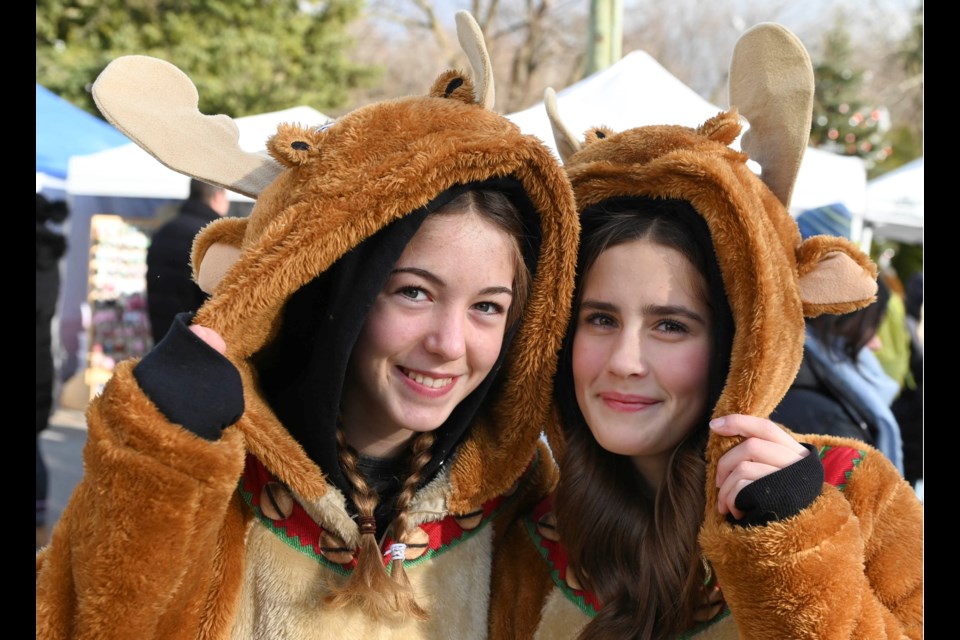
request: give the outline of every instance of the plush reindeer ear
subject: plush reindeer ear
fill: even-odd
[[[877,285],[877,266],[855,244],[844,238],[824,235],[807,238],[797,249],[797,255],[800,295],[805,316],[814,317],[824,314],[845,314],[867,306],[876,299]]]
[[[719,114],[709,119],[697,128],[697,132],[706,138],[726,145],[730,145],[740,133],[742,129],[737,109],[734,107],[727,111]]]
[[[279,175],[282,168],[267,155],[243,151],[239,145],[239,131],[235,122],[226,115],[205,116],[198,109],[199,98],[195,85],[179,68],[165,61],[145,56],[123,56],[110,63],[98,77],[93,86],[93,97],[102,114],[124,134],[163,164],[175,171],[253,198]]]
[[[491,63],[480,28],[470,13],[466,11],[458,11],[455,16],[459,41],[462,49],[466,55],[473,71],[473,79],[464,73],[455,70],[447,71],[434,81],[429,94],[434,97],[457,99],[468,104],[477,104],[488,110],[493,108],[495,100],[495,90]]]
[[[242,243],[248,222],[248,218],[222,218],[212,222],[204,227],[194,240],[191,253],[191,261],[194,272],[194,280],[204,292],[212,295],[228,270],[240,257]]]
[[[276,133],[268,140],[267,149],[271,156],[283,165],[291,168],[305,165],[320,157],[322,141],[326,134],[322,130],[290,124],[280,124]]]
[[[741,142],[742,149],[761,166],[761,178],[787,210],[804,152],[808,144],[812,118],[814,83],[812,64],[806,50],[798,38],[783,26],[773,23],[761,23],[746,31],[736,44],[730,66],[729,83],[730,104],[738,109],[750,125]]]

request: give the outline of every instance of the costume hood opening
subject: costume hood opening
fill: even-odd
[[[701,422],[705,424],[722,393],[729,373],[734,324],[727,296],[710,232],[701,214],[684,201],[649,198],[637,196],[612,198],[586,208],[580,213],[581,237],[588,237],[608,221],[609,215],[621,212],[650,211],[651,206],[659,208],[661,200],[669,209],[671,217],[679,221],[681,227],[689,232],[705,273],[707,301],[714,320],[711,324],[711,342],[714,346],[709,366],[707,400]],[[566,440],[571,430],[588,428],[577,401],[572,370],[572,352],[574,335],[577,327],[583,282],[588,266],[590,247],[582,243],[578,255],[578,270],[569,325],[559,359],[554,392]],[[622,238],[614,244],[605,246],[601,251],[633,241]],[[663,209],[658,212],[651,212],[653,217],[664,219]]]
[[[345,376],[353,348],[374,302],[399,257],[426,217],[467,190],[488,189],[505,192],[520,212],[525,229],[522,250],[531,278],[535,277],[540,246],[540,232],[535,210],[518,182],[510,177],[452,186],[423,206],[385,227],[342,256],[331,268],[294,293],[283,309],[280,330],[275,340],[253,358],[267,401],[287,429],[336,486],[348,496],[352,488],[340,468],[335,435]],[[442,426],[437,429],[432,460],[424,469],[420,485],[427,484],[455,449],[478,412],[495,399],[498,375],[517,328],[515,323],[508,328],[496,364],[481,385],[461,402]]]
[[[800,41],[780,24],[764,23],[746,31],[736,45],[730,72],[730,100],[735,106],[695,128],[673,125],[644,126],[617,133],[605,127],[590,128],[580,140],[565,127],[557,110],[555,94],[548,90],[545,103],[581,212],[613,199],[637,197],[674,199],[688,201],[707,224],[735,324],[729,372],[724,388],[712,412],[716,416],[738,413],[766,417],[777,405],[797,373],[803,354],[804,318],[826,313],[845,313],[872,303],[876,290],[876,267],[864,253],[847,239],[823,236],[803,240],[787,209],[797,172],[808,141],[813,97],[813,67]],[[735,439],[710,436],[707,456],[713,462],[735,443]],[[742,133],[741,112],[751,124],[738,151],[730,146]],[[747,166],[748,154],[763,167],[759,177]],[[559,444],[553,448],[562,448],[562,434],[553,434]],[[708,485],[708,505],[716,489]]]

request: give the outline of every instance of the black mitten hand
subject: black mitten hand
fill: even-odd
[[[235,423],[244,412],[242,381],[238,371],[228,359],[190,330],[189,324],[194,314],[187,312],[177,315],[165,337],[134,368],[133,373],[143,391],[169,420],[208,440],[218,440],[223,429]]]
[[[820,495],[824,478],[824,470],[817,451],[812,445],[801,443],[811,454],[788,466],[762,478],[744,487],[736,497],[735,506],[746,514],[738,521],[728,514],[728,522],[744,526],[757,526],[784,519],[797,514],[811,504]]]

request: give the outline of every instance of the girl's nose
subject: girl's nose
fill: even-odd
[[[433,325],[425,340],[425,346],[428,352],[438,355],[448,362],[461,358],[465,353],[466,347],[466,338],[464,328],[464,319],[462,314],[454,312],[437,313],[433,321]]]
[[[611,372],[620,377],[628,377],[634,375],[644,375],[647,371],[642,345],[642,339],[634,332],[624,332],[616,342],[610,355],[608,366]]]

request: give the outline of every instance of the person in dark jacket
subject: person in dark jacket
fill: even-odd
[[[227,214],[229,207],[229,202],[225,189],[194,179],[190,180],[189,198],[181,205],[177,214],[154,233],[147,254],[147,302],[153,340],[156,344],[166,335],[177,313],[188,311],[196,311],[206,299],[206,295],[193,280],[190,259],[193,240],[200,230],[209,223]]]
[[[869,307],[844,316],[824,316],[807,322],[807,339],[803,361],[793,384],[771,418],[796,431],[803,432],[803,427],[816,428],[822,433],[858,439],[876,446],[877,434],[876,420],[868,404],[847,385],[832,365],[857,364],[875,336],[889,297],[889,290],[882,286],[878,289],[878,300]],[[823,346],[828,358],[816,358],[810,352],[810,344],[813,339]]]
[[[55,315],[60,286],[59,262],[67,247],[65,236],[47,223],[59,224],[64,221],[68,213],[67,204],[62,201],[49,202],[42,194],[37,194],[36,225],[36,340],[37,344],[36,371],[36,507],[37,548],[45,544],[48,534],[46,528],[46,501],[48,490],[47,468],[42,456],[40,445],[41,432],[47,428],[53,405],[55,369],[52,347],[52,322]]]

